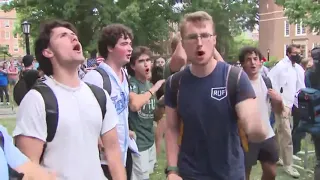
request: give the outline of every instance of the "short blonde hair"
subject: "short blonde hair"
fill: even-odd
[[[186,24],[186,23],[190,22],[194,23],[208,21],[213,24],[213,29],[214,31],[215,27],[212,17],[207,12],[203,11],[196,11],[196,12],[185,14],[183,18],[180,23],[180,27],[181,37],[183,37],[184,33],[184,28]]]

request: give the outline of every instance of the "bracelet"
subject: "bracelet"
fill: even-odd
[[[149,89],[148,91],[151,95],[152,97],[153,95],[153,94]]]
[[[168,177],[169,174],[179,174],[179,170],[178,167],[170,166],[169,166],[165,169],[165,173]]]

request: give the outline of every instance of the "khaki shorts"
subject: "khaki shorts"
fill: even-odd
[[[140,152],[140,156],[135,154],[132,154],[133,165],[132,170],[132,176],[131,180],[142,180],[149,179],[149,175],[152,173],[153,173],[155,162],[156,164],[156,151],[155,144],[153,144],[150,148],[144,151]]]

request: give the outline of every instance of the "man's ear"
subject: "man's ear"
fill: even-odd
[[[114,48],[110,46],[107,47],[108,52],[113,52]]]
[[[54,54],[48,47],[47,49],[45,49],[42,51],[42,55],[47,58],[51,58],[55,55]]]

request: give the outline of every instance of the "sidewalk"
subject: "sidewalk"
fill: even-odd
[[[18,109],[18,107],[13,107],[15,108],[8,106],[0,106],[0,119],[5,118],[14,118],[16,117],[16,113]]]

